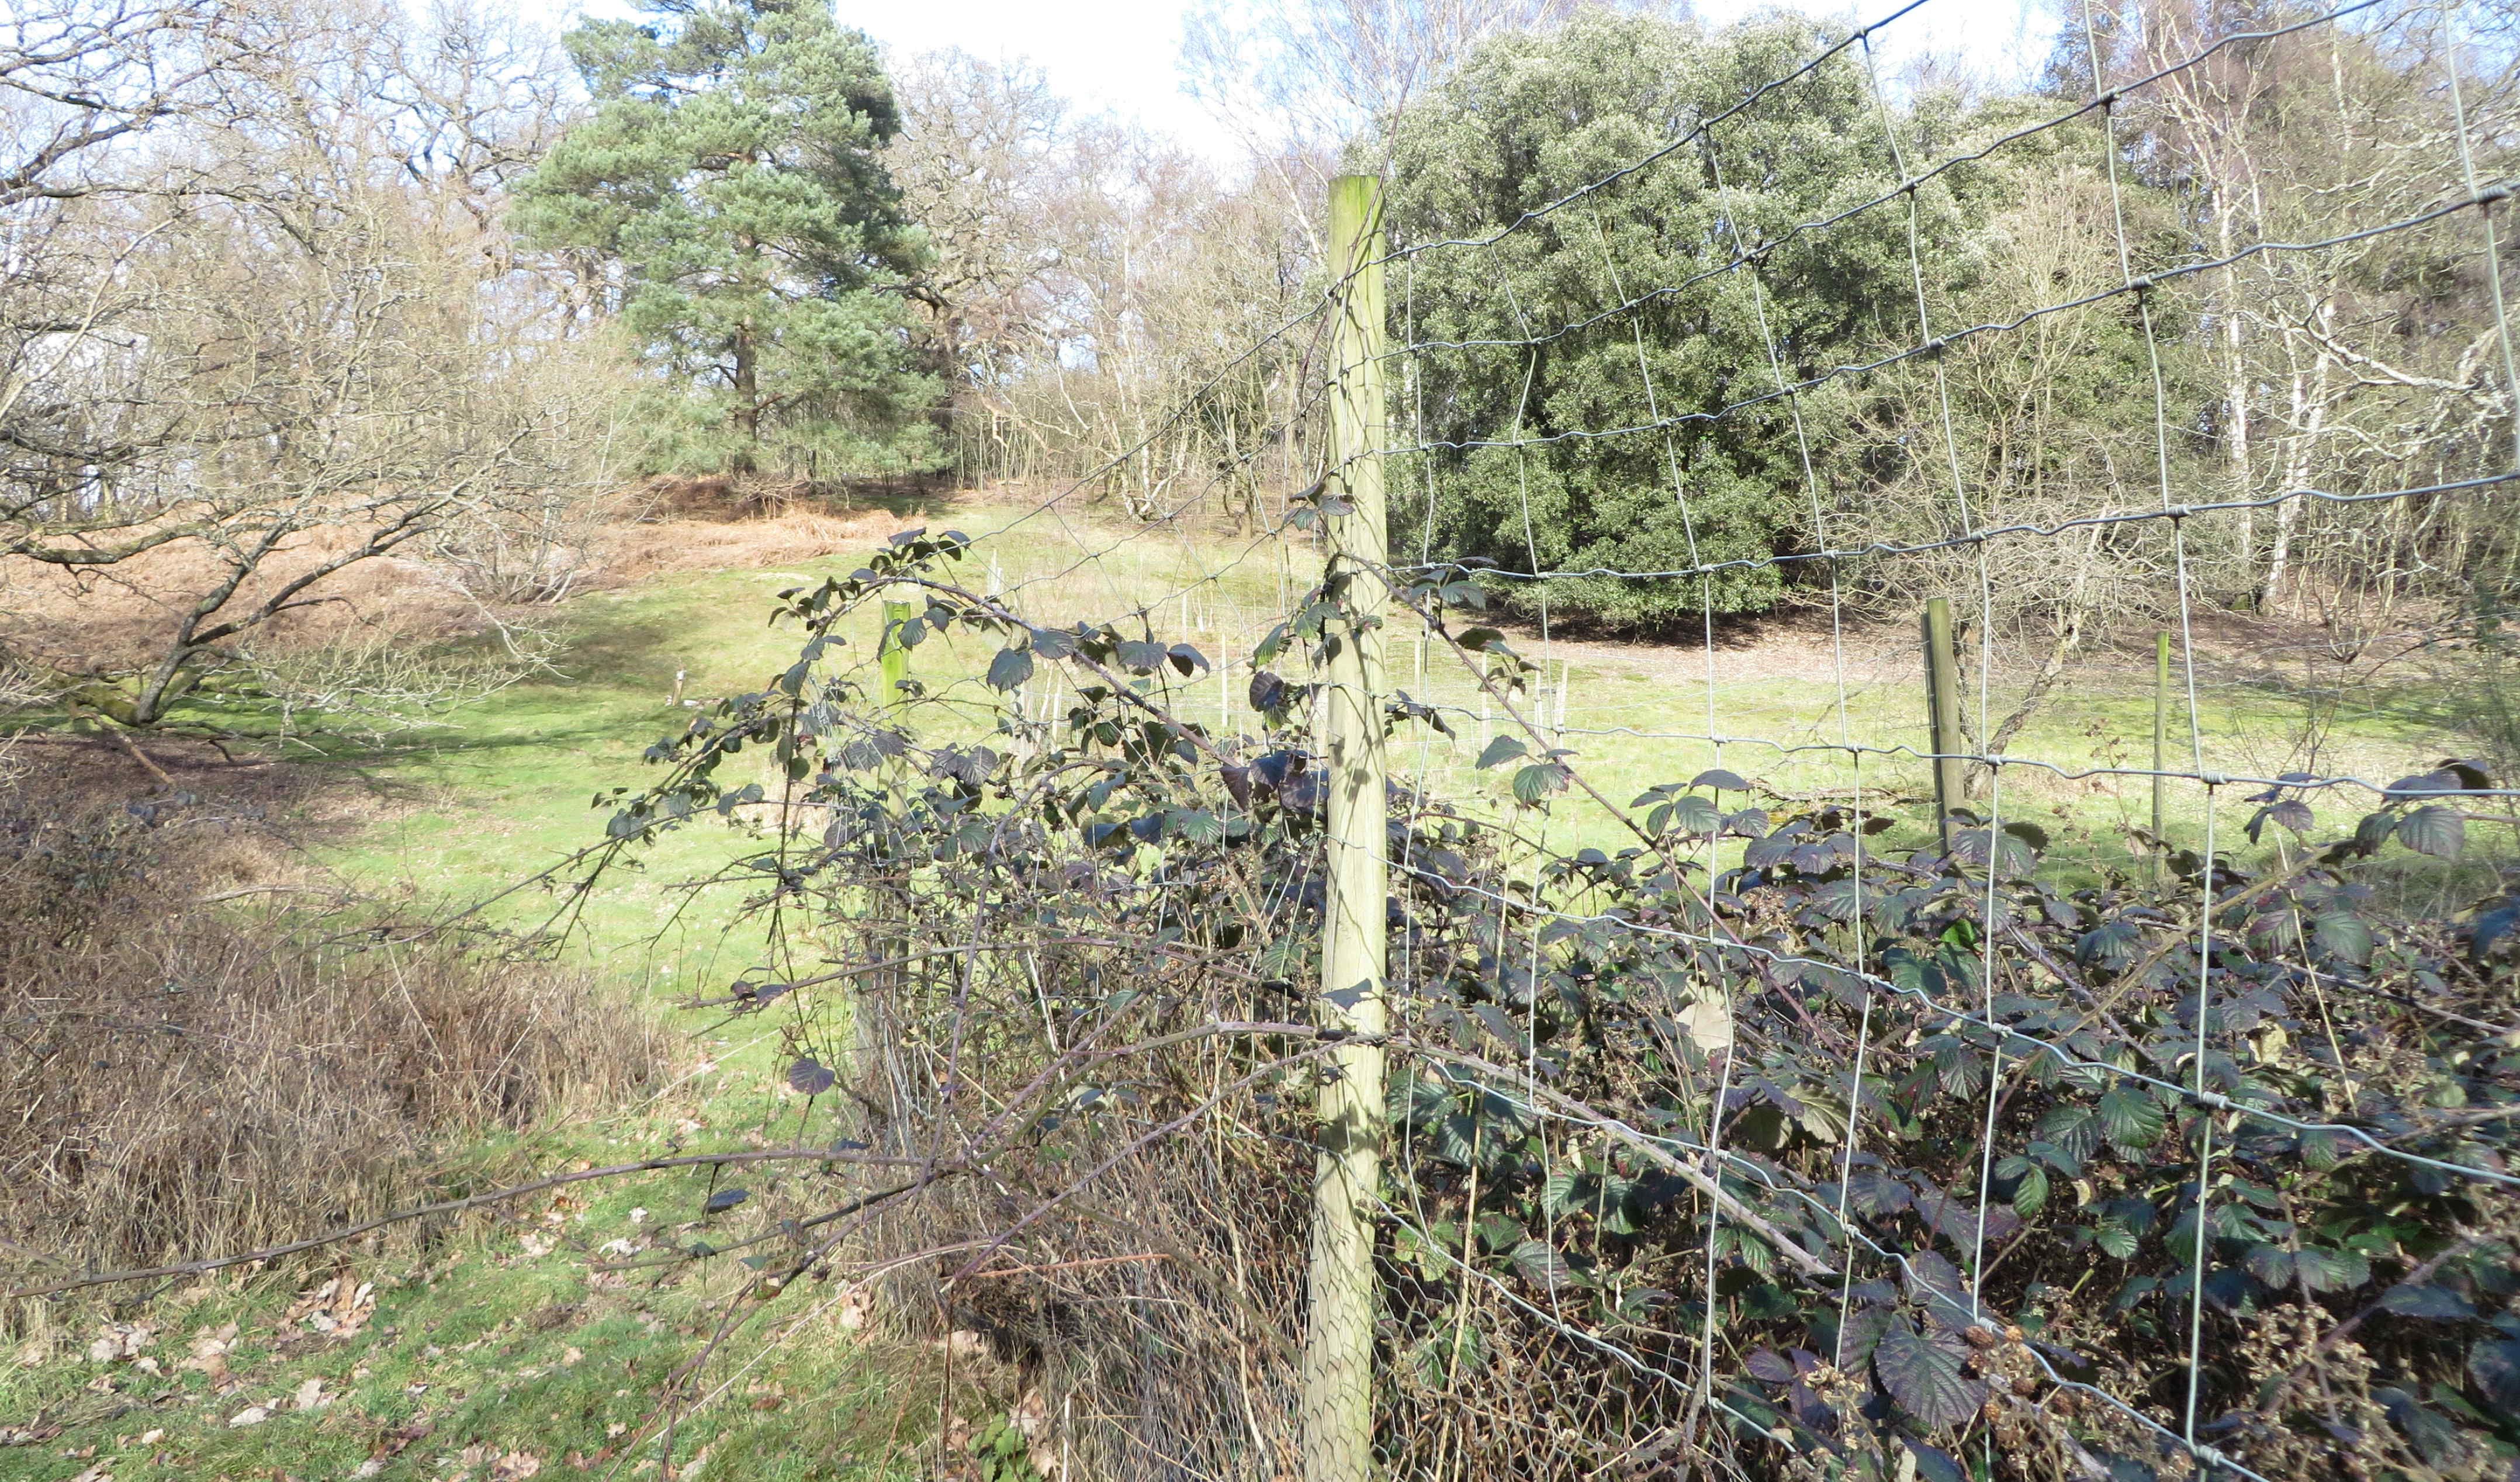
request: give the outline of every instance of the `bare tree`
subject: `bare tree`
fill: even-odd
[[[1302,203],[1264,181],[1238,190],[1220,183],[1211,168],[1166,141],[1104,117],[1073,115],[1033,71],[944,53],[905,67],[898,86],[907,127],[887,157],[912,212],[926,225],[937,254],[919,295],[930,311],[934,354],[956,385],[968,472],[1000,477],[1080,477],[1111,465],[1107,491],[1142,516],[1166,512],[1214,484],[1247,505],[1249,470],[1286,416],[1293,388],[1283,357],[1255,356],[1228,385],[1209,385],[1233,355],[1286,312],[1316,265]],[[1151,438],[1161,445],[1122,464],[1120,455]]]
[[[1327,150],[1376,136],[1403,108],[1450,73],[1478,43],[1498,34],[1554,27],[1597,0],[1207,0],[1188,21],[1182,63],[1191,90],[1249,142],[1265,163],[1272,157]],[[1668,7],[1653,0],[1611,8],[1661,11]]]
[[[0,207],[73,198],[107,188],[112,178],[94,163],[109,149],[174,113],[206,103],[207,85],[221,67],[235,61],[241,40],[237,10],[225,4],[150,4],[121,0],[41,0],[14,7],[0,22]]]
[[[2251,10],[2191,3],[2145,7],[2111,25],[2112,75],[2168,73],[2132,108],[2138,167],[2179,197],[2198,253],[2231,263],[2211,275],[2199,310],[2223,389],[2202,422],[2217,435],[2233,491],[2259,499],[2310,487],[2354,493],[2448,481],[2509,466],[2500,431],[2513,416],[2476,214],[2456,211],[2416,230],[2384,230],[2468,194],[2463,157],[2485,182],[2508,173],[2516,95],[2507,58],[2512,19],[2502,6],[2476,9],[2486,35],[2462,48],[2440,22],[2383,28],[2332,25],[2261,40],[2236,39],[2264,23]],[[2421,588],[2440,593],[2479,546],[2471,500],[2391,500],[2362,511],[2278,503],[2265,540],[2245,517],[2217,584],[2236,600],[2338,622],[2354,606],[2384,627],[2400,597]],[[2252,242],[2333,242],[2319,249],[2242,254]],[[2176,65],[2217,47],[2201,64]]]
[[[0,64],[22,138],[17,172],[34,192],[0,209],[12,249],[0,333],[0,563],[19,659],[65,677],[55,692],[77,711],[147,728],[244,657],[252,634],[330,600],[338,574],[571,480],[567,393],[536,370],[550,348],[551,292],[516,272],[490,192],[552,127],[559,97],[545,54],[498,44],[470,13],[444,9],[419,33],[386,8],[276,6],[202,19],[198,10],[140,19],[67,0],[46,33],[20,26]],[[149,615],[104,641],[81,613],[109,597]]]

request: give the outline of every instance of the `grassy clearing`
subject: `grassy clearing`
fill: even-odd
[[[350,1257],[376,1303],[349,1336],[313,1334],[287,1320],[324,1268],[206,1279],[83,1325],[0,1371],[0,1428],[46,1427],[42,1442],[0,1449],[0,1478],[511,1477],[654,1470],[653,1395],[749,1272],[725,1260],[625,1272],[605,1265],[771,1225],[806,1184],[747,1177],[753,1198],[733,1214],[701,1221],[707,1176],[676,1173],[587,1185],[418,1241],[410,1231]],[[695,699],[757,687],[793,657],[794,636],[763,622],[774,593],[854,564],[825,559],[757,570],[662,577],[571,601],[561,671],[511,686],[383,755],[309,762],[374,801],[373,817],[324,850],[325,865],[364,888],[434,902],[476,900],[600,838],[599,789],[645,783],[640,752],[686,718],[667,702],[677,669]],[[1517,644],[1546,676],[1528,701],[1612,800],[1723,764],[1782,794],[1835,792],[1857,779],[1842,753],[1782,749],[1838,740],[1840,685],[1826,641],[1718,650],[1711,733],[1762,741],[1709,742],[1710,679],[1696,651],[1522,640]],[[962,569],[970,585],[1006,591],[1035,622],[1118,619],[1201,648],[1218,665],[1174,695],[1183,714],[1230,730],[1246,727],[1250,649],[1317,568],[1307,552],[1282,544],[1124,527],[971,506],[944,520],[985,537]],[[850,1332],[819,1284],[779,1305],[699,1376],[711,1402],[682,1426],[673,1449],[683,1474],[773,1479],[876,1475],[934,1431],[945,1371],[934,1351]],[[778,1077],[776,1035],[748,1026],[744,1039],[696,1038],[665,1094],[627,1112],[464,1150],[437,1173],[454,1192],[562,1167],[785,1137],[799,1107]],[[2197,724],[2208,769],[2263,775],[2311,763],[2384,781],[2466,748],[2438,685],[2363,686],[2336,696],[2228,674],[2203,688]],[[680,831],[586,901],[571,949],[651,1005],[719,983],[751,961],[733,891],[679,888],[746,847],[742,831],[706,825]],[[1504,723],[1443,653],[1424,655],[1404,630],[1390,653],[1395,684],[1445,709],[1455,736],[1404,735],[1394,760],[1430,790],[1505,808],[1508,768],[1477,772],[1475,758]],[[2069,768],[2145,766],[2152,733],[2148,663],[2078,674],[2008,750]],[[2096,858],[2146,814],[2148,783],[2015,770],[2003,779],[2003,816],[2039,818]],[[1846,671],[1844,731],[1873,746],[1924,746],[1912,645],[1868,633]],[[983,730],[1001,698],[978,683],[991,653],[939,641],[918,650],[913,672]],[[1618,844],[1618,827],[1592,804],[1563,800],[1538,830],[1552,849]],[[1923,795],[1925,767],[1905,755],[1864,760],[1866,796]],[[82,1358],[106,1317],[153,1325],[135,1357]],[[2201,842],[2204,788],[2173,788],[2173,832]],[[2475,867],[2410,875],[2407,887],[2454,904]],[[2232,786],[2217,794],[2217,842],[2233,847],[2251,808]],[[494,910],[510,925],[547,918],[555,898],[526,891]],[[1038,717],[1056,706],[1059,682],[1046,673],[1012,699]],[[234,1344],[208,1369],[180,1367],[233,1323]],[[843,629],[858,658],[872,660],[874,616]],[[2322,823],[2350,821],[2365,798],[2326,807]]]
[[[1717,635],[1712,653],[1687,645],[1625,645],[1518,633],[1515,647],[1540,671],[1514,704],[1618,807],[1651,785],[1686,781],[1714,766],[1738,772],[1776,799],[1854,797],[1920,817],[1931,790],[1920,652],[1905,629],[1851,628],[1839,643],[1821,622]],[[1176,713],[1230,733],[1254,724],[1243,698],[1252,649],[1318,572],[1318,559],[1302,544],[1126,529],[1066,517],[1039,516],[1015,532],[989,534],[1003,514],[974,509],[955,521],[983,536],[965,567],[971,584],[1003,589],[1034,622],[1107,620],[1199,647],[1217,666],[1186,681],[1166,676]],[[2256,634],[2218,632],[2199,643],[2192,732],[2184,665],[2175,671],[2166,766],[2177,772],[2267,779],[2295,770],[2385,783],[2478,746],[2461,718],[2478,710],[2471,689],[2488,675],[2403,663],[2350,674],[2315,669],[2299,655],[2254,651]],[[2154,699],[2150,649],[2087,656],[2004,748],[2018,760],[1972,807],[2046,826],[2066,857],[2089,867],[2125,854],[2130,831],[2149,821]],[[1454,735],[1402,734],[1393,763],[1429,792],[1509,814],[1510,765],[1483,773],[1474,765],[1493,736],[1521,733],[1450,653],[1405,620],[1392,626],[1387,656],[1393,686],[1439,709]],[[934,642],[915,655],[914,672],[930,693],[963,702],[976,734],[1006,701],[978,682],[992,653]],[[1539,830],[1552,849],[1615,848],[1629,837],[1618,821],[1585,798],[1561,798]],[[1963,706],[1981,733],[2011,710],[2031,673],[2028,658],[1999,656],[1989,685],[1967,684]],[[2213,841],[2222,853],[2272,855],[2274,843],[2245,839],[2255,786],[2211,788]],[[2209,788],[2174,778],[2164,799],[2169,835],[2191,848],[2207,840]],[[2337,788],[2315,800],[2323,828],[2351,825],[2374,800],[2365,789]],[[1042,718],[1058,703],[1060,680],[1039,675],[1012,702]],[[2415,870],[2414,878],[2464,881],[2472,872]],[[1841,746],[1848,741],[1868,749],[1858,763]]]

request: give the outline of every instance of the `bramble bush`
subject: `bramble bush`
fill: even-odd
[[[1846,799],[1790,803],[1725,770],[1650,788],[1621,809],[1628,844],[1552,857],[1529,844],[1530,821],[1591,793],[1579,758],[1533,736],[1492,743],[1481,765],[1515,769],[1506,817],[1393,788],[1390,1132],[1383,1191],[1381,1446],[1392,1473],[1640,1474],[1705,1464],[1804,1477],[2174,1477],[2225,1460],[2264,1476],[2499,1477],[2520,1454],[2520,1271],[2507,1152],[2520,1083],[2510,1012],[2520,898],[2470,833],[2513,822],[2483,768],[2457,759],[2397,782],[2365,812],[2307,775],[2253,796],[2245,851],[2158,849],[2119,867],[2025,823],[1933,822]],[[665,783],[607,799],[625,843],[711,813],[755,820],[765,844],[743,867],[780,932],[720,1005],[778,1019],[837,1138],[922,1172],[870,1192],[812,1188],[755,1235],[802,1272],[857,1262],[880,1270],[905,1320],[982,1327],[1050,1390],[1073,1465],[1126,1477],[1183,1464],[1249,1476],[1289,1464],[1315,1085],[1337,1033],[1310,1027],[1324,878],[1307,685],[1264,668],[1252,680],[1253,732],[1219,736],[1169,703],[1208,657],[1140,624],[1038,627],[955,576],[965,538],[907,534],[852,575],[782,595],[805,641],[796,664],[654,748]],[[841,614],[902,589],[919,593],[894,641],[982,646],[985,679],[882,690],[869,666],[842,663]],[[1462,582],[1404,594],[1497,696],[1510,698],[1529,671]],[[2454,917],[2393,909],[2392,876],[2422,855],[2500,881]],[[1316,592],[1260,651],[1274,665],[1324,640],[1335,596]],[[1062,666],[1067,707],[1045,724],[1007,700]],[[1391,726],[1444,725],[1439,713],[1395,699]]]

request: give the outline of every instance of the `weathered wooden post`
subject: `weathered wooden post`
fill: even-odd
[[[1321,1091],[1302,1385],[1302,1448],[1306,1482],[1369,1482],[1373,1473],[1372,1401],[1375,1294],[1372,1202],[1376,1197],[1383,1118],[1387,879],[1385,768],[1382,713],[1386,544],[1382,447],[1386,438],[1382,358],[1385,310],[1379,180],[1351,174],[1332,180],[1329,204],[1331,261],[1341,276],[1333,328],[1328,540],[1325,584],[1339,612],[1329,631],[1325,729],[1328,775],[1328,880],[1319,1024],[1369,1039],[1337,1048]]]
[[[2165,812],[2167,787],[2166,763],[2171,689],[2172,640],[2167,630],[2156,633],[2156,661],[2153,728],[2150,822],[2157,875],[2166,870]]]
[[[907,988],[906,968],[891,966],[869,970],[856,977],[850,1003],[851,1040],[857,1075],[883,1080],[874,1069],[888,1046],[887,1013]],[[887,587],[880,604],[881,625],[878,646],[878,709],[889,719],[907,709],[910,653],[901,637],[904,625],[912,620],[918,608],[910,598],[916,587]],[[873,959],[882,962],[906,956],[908,932],[895,904],[876,885],[868,887],[868,939]],[[905,765],[899,757],[883,762],[880,774],[891,810],[906,810],[908,789]]]
[[[1950,848],[1950,814],[1965,797],[1966,781],[1956,651],[1950,605],[1944,598],[1930,599],[1922,621],[1929,707],[1929,737],[1934,759],[1934,778],[1937,825],[1945,850]]]
[[[900,587],[888,587],[881,605],[882,628],[878,643],[879,704],[886,713],[898,712],[907,697],[901,687],[909,676],[909,651],[900,637],[902,628],[914,616],[914,605],[905,597],[899,595]]]

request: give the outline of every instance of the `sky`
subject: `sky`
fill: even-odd
[[[896,57],[954,47],[991,60],[1029,60],[1081,112],[1109,112],[1168,134],[1230,172],[1244,153],[1236,135],[1180,87],[1179,56],[1189,0],[836,0],[839,20],[866,31]],[[1881,63],[1891,70],[1927,48],[1958,54],[1974,72],[2018,78],[2033,73],[2046,57],[2053,22],[2044,0],[1929,0],[1880,33]],[[1895,11],[1908,0],[1696,0],[1701,21],[1719,25],[1767,9],[1789,8],[1843,25],[1852,15],[1868,22]],[[628,15],[625,0],[520,0],[523,10],[562,25],[575,14]]]

